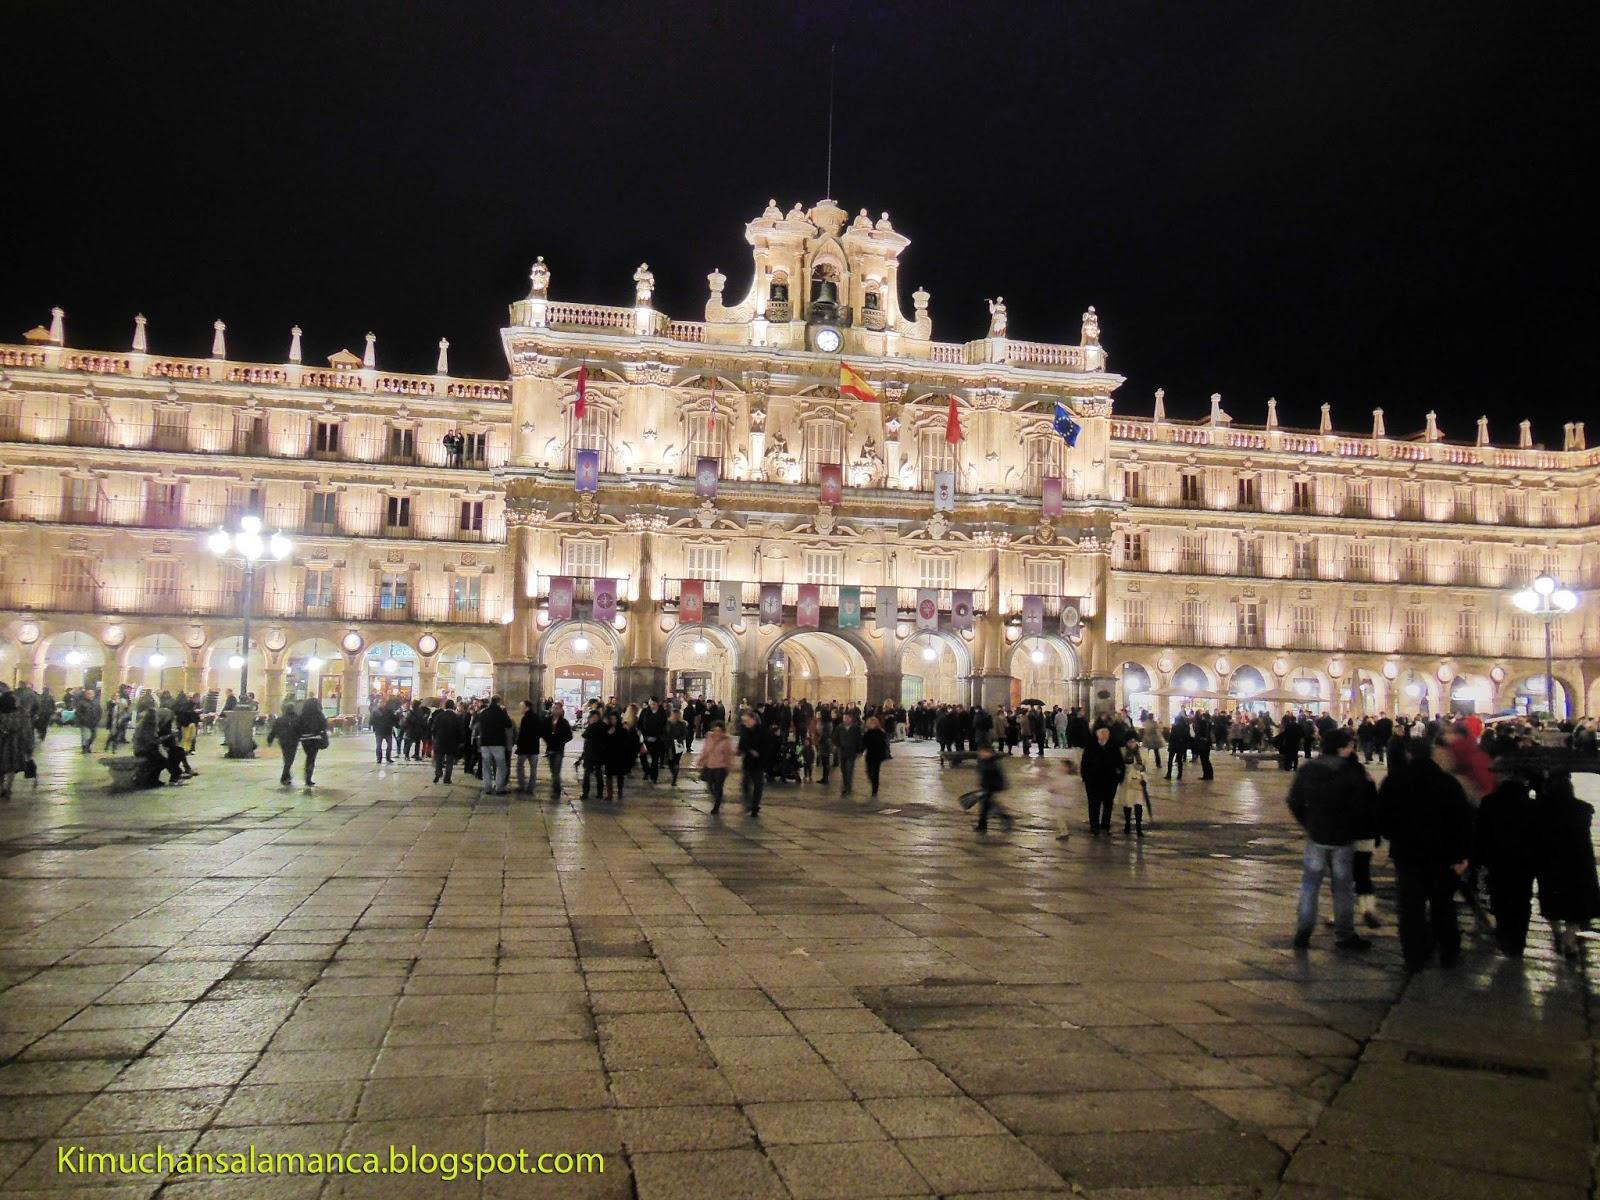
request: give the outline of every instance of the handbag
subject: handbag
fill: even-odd
[[[982,799],[985,793],[982,789],[965,792],[959,798],[959,802],[964,810],[969,810]]]
[[[328,749],[330,746],[330,735],[325,729],[320,735],[318,739],[318,745],[320,749]]]
[[[24,761],[22,768],[22,774],[24,778],[29,780],[36,779],[37,775],[37,767],[34,759],[30,757]]]

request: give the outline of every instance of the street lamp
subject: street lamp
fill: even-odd
[[[1546,573],[1541,573],[1528,588],[1521,589],[1512,596],[1512,603],[1523,612],[1540,619],[1544,625],[1545,667],[1545,699],[1553,722],[1557,718],[1553,680],[1553,623],[1559,617],[1570,613],[1578,607],[1578,597],[1573,591],[1561,586],[1555,578]]]
[[[243,624],[242,654],[229,659],[229,666],[237,665],[240,672],[239,700],[243,704],[248,693],[248,664],[249,660],[251,608],[256,564],[266,556],[277,562],[287,558],[294,548],[291,540],[280,531],[264,539],[261,532],[262,520],[253,514],[240,517],[238,530],[231,532],[221,526],[207,538],[206,545],[211,552],[220,558],[236,558],[243,566],[243,592],[241,604]]]

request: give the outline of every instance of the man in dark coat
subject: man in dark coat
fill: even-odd
[[[1086,789],[1091,833],[1096,837],[1102,832],[1109,832],[1112,811],[1117,790],[1126,774],[1126,764],[1121,750],[1113,743],[1109,726],[1102,726],[1095,731],[1094,738],[1083,750],[1079,770]]]
[[[550,769],[552,798],[559,798],[561,791],[561,772],[566,748],[573,738],[573,729],[565,715],[563,703],[556,703],[551,709],[544,730],[544,744]]]
[[[741,761],[741,776],[743,795],[748,814],[753,817],[758,817],[765,782],[766,760],[770,753],[768,732],[754,712],[748,711],[742,716],[738,742],[738,751]]]
[[[1277,738],[1277,746],[1279,753],[1280,768],[1285,771],[1294,771],[1298,769],[1299,758],[1304,741],[1304,728],[1293,714],[1285,715],[1283,723]]]
[[[1337,728],[1323,740],[1323,753],[1296,774],[1287,799],[1290,810],[1305,831],[1306,841],[1294,944],[1298,950],[1307,947],[1316,923],[1318,897],[1323,877],[1331,874],[1336,945],[1341,949],[1366,950],[1372,943],[1356,933],[1354,926],[1354,842],[1372,822],[1371,806],[1375,801],[1371,781],[1353,755],[1354,740]]]
[[[643,740],[647,756],[644,768],[645,778],[653,784],[658,782],[661,767],[667,753],[666,732],[669,716],[658,697],[652,696],[644,710],[639,713],[637,721],[638,731]]]
[[[1458,879],[1466,873],[1472,842],[1473,814],[1460,782],[1436,763],[1426,742],[1409,741],[1404,762],[1393,762],[1379,792],[1379,828],[1388,843],[1396,871],[1400,941],[1407,971],[1420,971],[1436,947],[1442,967],[1452,967],[1460,956],[1460,935],[1453,901]]]
[[[545,731],[545,717],[530,701],[525,700],[522,704],[515,740],[516,775],[517,781],[516,789],[519,794],[532,794],[535,785],[537,761]]]
[[[1169,754],[1165,778],[1172,779],[1175,766],[1178,780],[1182,781],[1184,763],[1191,748],[1192,742],[1191,722],[1187,714],[1181,713],[1173,720],[1168,736]]]
[[[430,715],[429,721],[434,767],[434,783],[451,784],[454,766],[458,756],[464,729],[453,699],[446,699],[441,707]]]
[[[862,729],[853,710],[847,710],[842,722],[834,727],[834,746],[837,754],[841,781],[841,795],[852,795],[855,763],[863,747]]]

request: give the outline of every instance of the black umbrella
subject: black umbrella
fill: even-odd
[[[1038,706],[1042,707],[1046,704],[1042,699],[1034,698],[1020,700],[1020,706]]]

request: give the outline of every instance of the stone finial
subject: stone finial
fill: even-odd
[[[1210,413],[1209,420],[1212,425],[1226,425],[1231,424],[1231,417],[1222,409],[1222,398],[1220,393],[1212,393],[1210,397]]]
[[[726,281],[726,276],[717,268],[707,275],[707,279],[711,295],[718,298],[722,296]]]
[[[1332,433],[1331,406],[1329,403],[1322,403],[1320,410],[1319,434],[1327,435]]]
[[[1008,323],[1007,309],[1003,297],[997,297],[987,301],[991,319],[988,336],[994,338],[1002,338],[1006,336]]]
[[[1486,415],[1482,415],[1477,419],[1475,446],[1480,447],[1486,447],[1490,445],[1489,422]]]
[[[1573,439],[1573,428],[1572,423],[1568,422],[1563,425],[1563,450],[1569,450],[1573,449],[1572,443]]]
[[[51,309],[51,321],[49,329],[49,337],[51,343],[59,346],[64,344],[64,311],[61,307],[57,306]]]
[[[226,324],[220,319],[216,319],[213,325],[214,334],[211,350],[211,356],[216,359],[227,359],[225,339]]]
[[[1383,408],[1374,408],[1373,413],[1372,439],[1382,439],[1386,437],[1386,429]]]
[[[543,256],[538,256],[530,271],[530,298],[542,298],[547,296],[551,279],[551,273]]]
[[[1440,440],[1442,436],[1438,424],[1436,412],[1431,410],[1426,414],[1425,435],[1425,440],[1429,442],[1435,442]]]
[[[1095,307],[1091,304],[1081,318],[1080,344],[1084,346],[1098,346],[1100,342],[1100,326]]]
[[[912,296],[915,311],[920,315],[926,313],[929,305],[930,293],[924,288],[918,287]]]
[[[147,318],[142,314],[137,314],[134,319],[135,325],[131,348],[134,353],[144,353],[148,352],[147,327]]]
[[[302,350],[301,345],[302,331],[300,326],[296,325],[291,328],[291,338],[287,361],[292,364],[300,364],[302,360]]]
[[[375,369],[375,344],[376,338],[374,333],[369,331],[365,336],[365,346],[362,361],[362,368],[370,370]]]
[[[1523,419],[1519,424],[1519,448],[1531,448],[1533,444],[1531,425],[1531,421],[1527,419]]]
[[[650,307],[655,283],[655,276],[650,270],[647,263],[642,262],[633,274],[633,279],[636,286],[636,307]]]
[[[1267,404],[1266,428],[1271,429],[1275,429],[1279,427],[1279,421],[1277,409],[1277,403],[1275,397],[1269,397]]]
[[[1163,422],[1166,418],[1164,403],[1165,394],[1164,389],[1158,388],[1154,394],[1154,400],[1153,421],[1158,422]]]
[[[1571,448],[1575,450],[1586,450],[1585,426],[1584,422],[1579,421],[1573,424],[1573,443]]]
[[[448,357],[449,343],[448,339],[441,338],[438,344],[439,351],[436,366],[436,374],[440,376],[447,376],[449,372]]]

